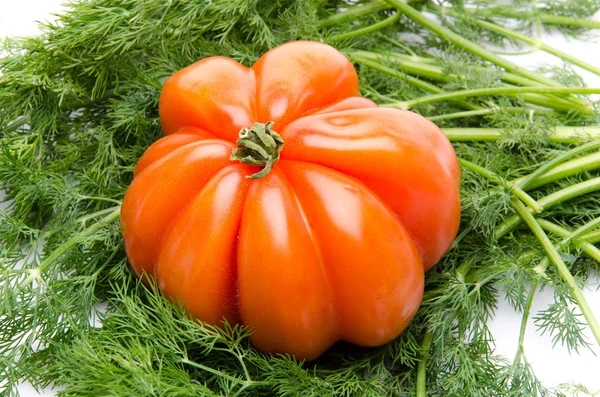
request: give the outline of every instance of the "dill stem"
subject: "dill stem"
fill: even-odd
[[[445,39],[459,47],[492,63],[518,75],[537,81],[545,85],[559,87],[559,83],[540,74],[519,66],[518,65],[499,56],[479,45],[469,40],[423,15],[423,14],[401,0],[384,0],[389,4],[393,5],[397,10],[403,13],[417,23],[438,35],[440,38]]]
[[[62,99],[59,105],[61,109],[67,111],[89,106],[89,105],[93,105],[108,99],[116,95],[116,90],[112,89],[104,91],[103,95],[97,97],[93,97],[82,99],[71,100],[63,103]]]
[[[501,185],[513,193],[517,197],[527,204],[534,212],[539,213],[543,210],[543,207],[534,199],[530,196],[518,186],[511,182],[502,180],[499,176],[483,167],[469,161],[459,158],[458,161],[464,167]]]
[[[600,152],[596,152],[591,154],[579,157],[579,158],[565,162],[561,164],[532,180],[524,190],[532,189],[559,180],[587,171],[600,168]],[[518,183],[526,177],[521,177],[514,180],[513,182]]]
[[[245,377],[248,382],[253,382],[250,376],[249,372],[245,363],[243,359],[243,354],[239,353],[237,348],[233,349],[227,348],[219,348],[216,350],[220,350],[228,353],[234,355],[240,364],[241,367]]]
[[[216,376],[227,379],[233,382],[244,385],[247,381],[230,375],[223,372],[193,361],[185,358],[181,360],[183,363],[203,370],[207,372],[211,373]]]
[[[334,36],[329,39],[332,41],[340,41],[346,39],[357,37],[375,32],[388,26],[392,24],[400,18],[401,14],[396,12],[395,14],[381,21],[366,27],[345,33],[340,34]]]
[[[252,380],[249,376],[246,380],[230,375],[221,371],[190,360],[186,358],[182,358],[182,363],[192,366],[210,373],[218,377],[220,377],[236,383],[240,385],[240,387],[235,394],[232,394],[233,397],[240,395],[245,389],[252,387],[260,386],[266,384],[266,382]]]
[[[517,351],[514,358],[513,362],[513,366],[517,364],[520,360],[524,353],[524,340],[527,328],[527,324],[529,317],[534,297],[537,290],[539,284],[539,280],[534,280],[530,288],[524,308],[522,316],[519,334]]]
[[[112,213],[115,209],[116,211],[116,207],[112,207],[110,208],[104,209],[84,216],[77,219],[76,222],[85,224],[86,221],[95,217],[109,213]],[[119,201],[119,205],[120,207],[120,203]]]
[[[402,54],[391,52],[376,52],[360,50],[349,52],[349,57],[357,57],[374,61],[377,61],[382,58],[394,61],[396,67],[406,73],[420,78],[423,77],[442,82],[449,82],[455,79],[459,79],[458,75],[446,72],[441,66],[437,65],[435,58],[429,58]],[[573,110],[574,103],[569,100],[548,94],[544,95],[536,94],[523,94],[523,99],[528,102],[534,104],[568,112]],[[545,86],[537,81],[529,79],[507,72],[500,73],[500,78],[507,83],[516,84],[523,86]],[[586,107],[581,108],[582,104],[578,102],[574,105],[579,107],[584,114],[590,113]],[[477,67],[476,70],[486,71],[485,67]]]
[[[92,235],[107,225],[119,218],[120,214],[120,204],[108,215],[93,224],[81,232],[75,235],[65,242],[44,259],[38,267],[34,269],[31,269],[30,274],[23,282],[22,286],[26,286],[40,276],[48,266],[78,243],[82,239]]]
[[[593,259],[600,262],[600,250],[591,244],[579,241],[580,238],[586,233],[600,225],[600,217],[598,217],[574,230],[575,231],[570,231],[544,219],[536,219],[542,228],[552,233],[557,234],[563,238],[557,246],[557,249],[563,249],[572,243],[576,246],[580,248],[585,252]],[[535,272],[541,275],[545,273],[549,262],[548,258],[544,258],[534,269]],[[585,247],[586,244],[590,247]]]
[[[591,330],[599,346],[600,344],[600,327],[589,305],[575,279],[566,266],[560,255],[538,222],[522,203],[517,199],[513,197],[512,202],[513,206],[518,213],[529,227],[544,249],[552,262],[556,267],[558,272],[563,280],[570,288],[572,296],[579,307]]]
[[[379,32],[378,37],[379,37],[385,41],[386,41],[407,52],[412,57],[421,59],[421,61],[430,62],[435,62],[435,59],[431,58],[420,57],[414,52],[410,46],[404,43],[397,40],[395,40],[387,36],[380,33]]]
[[[382,58],[397,61],[397,65],[407,72],[416,71],[424,74],[427,73],[427,77],[442,81],[446,81],[450,78],[458,78],[458,75],[446,72],[437,62],[435,58],[424,57],[416,55],[407,55],[388,51],[374,52],[376,51],[355,50],[350,53],[374,60]],[[500,72],[500,77],[503,81],[524,86],[546,86],[536,81],[508,72]],[[474,69],[478,71],[489,71],[489,68],[475,66]]]
[[[375,0],[361,6],[350,7],[345,11],[336,13],[329,17],[322,20],[319,25],[320,28],[328,27],[340,24],[352,20],[357,19],[363,16],[380,11],[391,8],[391,6],[380,0]]]
[[[542,207],[546,209],[573,198],[577,197],[596,191],[600,190],[600,177],[598,177],[569,186],[542,198],[538,202]],[[495,238],[500,239],[521,224],[523,218],[516,214],[507,219],[500,225],[496,229],[495,234]]]
[[[95,196],[79,195],[78,193],[77,197],[83,200],[88,200],[103,201],[113,203],[119,205],[122,203],[120,200],[109,198],[107,197]]]
[[[485,28],[501,35],[521,41],[531,45],[536,49],[538,49],[553,55],[564,61],[580,67],[596,75],[600,76],[600,68],[591,65],[550,46],[539,40],[536,40],[516,32],[504,28],[496,24],[485,21],[477,20],[477,24]]]
[[[381,59],[386,59],[393,60],[395,65],[401,70],[412,75],[429,78],[438,81],[446,81],[454,75],[444,73],[444,70],[439,66],[429,61],[425,62],[421,61],[429,58],[418,57],[401,54],[384,52],[382,53],[360,50],[356,50],[346,54],[352,58],[359,58],[363,60],[378,61]]]
[[[487,10],[477,9],[477,14],[485,16],[493,16],[497,17],[499,16],[517,19],[522,19],[531,20],[537,18],[543,23],[553,25],[559,25],[580,28],[600,29],[600,21],[564,16],[553,15],[544,13],[518,12],[512,12],[506,9],[496,10]]]
[[[468,111],[450,113],[427,117],[430,121],[449,120],[460,118],[464,118],[468,117],[479,116],[502,112],[513,113],[519,113],[528,110],[521,107],[501,107],[495,106],[493,107],[487,108]],[[542,109],[530,109],[531,112],[539,111]]]
[[[600,229],[599,231],[591,232],[583,236],[582,236],[580,240],[582,240],[586,243],[594,244],[595,243],[599,241],[600,241]],[[592,247],[594,247],[595,248],[596,247],[592,245]]]
[[[432,335],[427,328],[424,335],[422,344],[421,349],[423,356],[418,365],[417,373],[416,388],[416,397],[426,397],[427,393],[426,388],[426,381],[427,359],[431,347],[432,339]]]
[[[583,145],[582,145],[553,158],[553,159],[545,163],[533,172],[518,182],[518,186],[525,190],[528,186],[533,181],[543,174],[555,167],[566,160],[579,154],[593,149],[600,148],[600,140],[596,140]]]
[[[510,135],[505,132],[501,129],[493,128],[443,128],[442,130],[451,142],[461,142],[465,141],[469,142],[482,141],[495,141],[510,138]],[[574,127],[576,126],[561,126],[548,130],[548,138],[551,142],[560,143],[571,143],[587,139],[595,139],[600,138],[600,126]]]
[[[426,91],[434,93],[440,93],[445,92],[438,87],[412,76],[401,73],[380,63],[355,55],[351,55],[352,60],[376,70],[397,78],[401,79],[405,79],[414,85]]]
[[[373,69],[397,78],[400,79],[404,79],[414,85],[426,91],[438,94],[445,92],[438,87],[410,75],[401,73],[378,62],[376,62],[358,55],[351,55],[352,60],[369,67]],[[473,104],[460,100],[453,101],[469,109],[478,109],[479,107]]]
[[[23,116],[22,116],[18,119],[13,121],[12,123],[8,125],[3,129],[1,131],[5,134],[11,133],[15,131],[21,127],[27,124],[30,120],[29,115],[25,115]]]
[[[382,105],[382,106],[399,108],[405,110],[413,108],[420,105],[454,99],[477,96],[500,95],[515,95],[529,93],[538,94],[600,94],[600,88],[576,87],[556,87],[534,86],[526,87],[501,87],[483,88],[464,90],[447,93],[426,96],[407,101],[403,101]],[[552,106],[551,102],[549,105]]]

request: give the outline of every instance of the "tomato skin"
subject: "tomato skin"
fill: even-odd
[[[424,278],[423,269],[418,251],[404,227],[395,217],[392,211],[361,183],[345,175],[321,166],[300,162],[282,161],[280,166],[293,187],[318,247],[333,291],[337,314],[339,331],[342,339],[363,346],[376,346],[390,341],[404,329],[419,307],[422,298]]]
[[[435,124],[411,112],[381,108],[368,99],[358,97],[358,80],[352,64],[336,50],[322,43],[290,42],[268,52],[250,69],[222,56],[204,59],[174,74],[164,86],[159,103],[160,118],[166,136],[150,146],[135,168],[134,179],[123,200],[121,220],[127,254],[136,273],[155,277],[166,296],[179,301],[198,319],[218,326],[223,319],[252,328],[251,341],[261,351],[309,360],[316,358],[339,339],[364,346],[378,346],[399,336],[419,308],[423,293],[424,273],[443,256],[456,235],[460,218],[459,166],[452,146]],[[271,121],[285,143],[280,158],[267,175],[259,179],[247,179],[262,168],[230,160],[240,129]]]
[[[306,222],[291,185],[278,167],[265,177],[253,182],[246,198],[240,231],[237,257],[238,261],[239,305],[242,323],[252,325],[254,331],[250,339],[259,349],[272,353],[292,353],[298,358],[315,359],[315,352],[322,352],[339,337],[332,290],[323,261],[309,226]]]
[[[456,236],[460,214],[459,184],[460,170],[456,156],[450,143],[434,124],[414,113],[394,109],[368,108],[311,115],[299,119],[285,127],[281,134],[287,145],[281,155],[282,160],[299,160],[323,165],[357,178],[381,197],[394,211],[411,234],[421,253],[424,266],[427,271],[442,257]]]

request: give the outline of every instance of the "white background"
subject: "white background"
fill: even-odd
[[[558,346],[553,349],[551,337],[535,331],[535,326],[530,319],[525,340],[525,352],[527,359],[532,365],[538,377],[548,386],[555,386],[561,383],[570,382],[583,383],[593,391],[600,390],[600,348],[595,347],[596,356],[587,350],[579,355],[570,355],[565,347]],[[52,20],[50,13],[60,11],[61,0],[0,0],[0,37],[13,36],[34,35],[37,31],[37,21]],[[490,326],[496,340],[496,353],[504,356],[512,360],[516,352],[521,316],[513,311],[502,298],[499,308]],[[596,66],[600,66],[600,30],[591,33],[588,42],[568,40],[559,35],[544,35],[544,41],[548,44]],[[537,66],[547,63],[557,63],[556,57],[538,51],[537,53],[510,58],[523,66]],[[596,317],[600,319],[600,292],[597,278],[593,284],[586,289],[584,293]],[[532,310],[531,317],[539,310],[546,308],[553,300],[552,290],[547,289],[536,295]],[[600,87],[600,78],[580,69],[589,86]],[[19,387],[22,397],[41,396],[26,384]],[[42,396],[54,396],[52,390],[46,390]],[[589,341],[595,345],[591,332],[587,332]],[[600,21],[600,13],[594,18]]]

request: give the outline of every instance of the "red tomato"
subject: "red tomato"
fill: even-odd
[[[456,234],[460,219],[459,168],[452,145],[434,124],[412,112],[380,107],[359,95],[358,79],[352,64],[332,46],[313,42],[290,42],[265,53],[251,69],[223,57],[206,58],[174,74],[164,85],[159,104],[160,118],[166,136],[152,145],[141,158],[122,206],[122,226],[127,254],[136,273],[154,275],[165,294],[182,302],[197,319],[219,325],[224,319],[252,328],[251,342],[263,352],[291,354],[298,359],[315,359],[338,339],[364,346],[382,345],[398,336],[416,313],[422,298],[425,271],[432,267],[448,249]]]

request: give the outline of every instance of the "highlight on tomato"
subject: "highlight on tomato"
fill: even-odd
[[[297,359],[313,360],[339,339],[363,346],[383,345],[400,335],[415,314],[423,297],[424,273],[443,257],[457,233],[460,215],[459,166],[452,146],[435,124],[412,112],[380,107],[359,95],[358,77],[351,62],[333,47],[318,42],[290,42],[266,52],[250,69],[226,57],[208,57],[176,73],[166,81],[159,100],[160,119],[165,136],[147,149],[135,168],[134,179],[123,200],[121,222],[127,255],[135,273],[154,276],[165,295],[181,302],[195,318],[211,324],[240,323],[252,329],[251,342],[262,352],[290,354]]]

